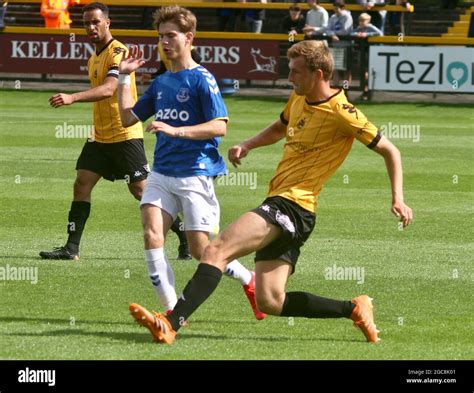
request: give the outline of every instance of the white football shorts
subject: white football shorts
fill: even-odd
[[[168,176],[152,171],[148,176],[141,200],[141,205],[150,204],[154,205],[167,212],[174,220],[180,212],[184,214],[184,229],[187,231],[201,231],[215,234],[219,232],[220,207],[215,193],[213,179],[207,176],[199,176],[185,177],[181,178]]]

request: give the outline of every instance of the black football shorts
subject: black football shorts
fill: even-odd
[[[269,197],[257,208],[251,211],[259,215],[269,223],[280,227],[283,231],[280,237],[262,249],[257,251],[255,255],[255,262],[271,260],[282,260],[291,264],[293,268],[293,273],[300,253],[300,248],[307,239],[313,230],[316,222],[316,215],[300,206],[296,203],[288,199],[278,196]]]
[[[86,142],[77,161],[76,170],[81,169],[87,170],[99,174],[105,179],[112,181],[119,179],[123,179],[130,183],[138,182],[147,178],[149,170],[144,148],[143,139],[132,139],[121,142],[113,143],[101,143],[94,141]]]

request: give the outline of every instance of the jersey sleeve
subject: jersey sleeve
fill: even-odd
[[[126,51],[125,47],[118,46],[114,46],[108,54],[106,62],[106,66],[107,72],[105,77],[113,77],[118,78],[119,74],[119,64],[123,56]]]
[[[283,124],[288,125],[290,120],[291,107],[293,102],[296,95],[294,92],[292,92],[288,100],[286,105],[280,115],[280,119]]]
[[[368,120],[367,117],[354,106],[347,103],[341,103],[336,108],[336,113],[341,132],[345,135],[354,137],[359,141],[371,149],[375,147],[381,138],[381,135],[378,131],[377,127]]]
[[[132,110],[133,115],[138,119],[143,122],[147,120],[150,117],[155,114],[155,98],[156,94],[154,92],[154,88],[156,79],[148,88],[135,104]]]
[[[221,120],[228,121],[228,114],[226,106],[220,92],[216,81],[212,74],[207,71],[202,72],[202,77],[200,78],[199,89],[199,96],[201,100],[201,108],[205,122],[213,120]]]

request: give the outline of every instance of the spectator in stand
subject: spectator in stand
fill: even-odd
[[[351,36],[362,38],[365,38],[371,36],[382,36],[383,32],[371,23],[371,17],[368,13],[363,13],[358,17],[359,24],[357,28],[351,33]]]
[[[350,11],[345,9],[345,4],[344,0],[337,0],[333,3],[334,9],[334,13],[329,19],[328,27],[325,31],[326,35],[330,36],[334,41],[339,41],[339,36],[348,36],[351,34],[353,27],[353,20]]]
[[[401,28],[400,24],[401,18],[400,19],[401,13],[399,12],[389,12],[387,18],[389,21],[391,28],[391,34],[393,35],[397,35],[401,32]],[[391,4],[398,5],[404,7],[409,11],[411,7],[411,3],[404,1],[406,0],[397,0],[393,1],[393,0],[389,3]]]
[[[385,0],[357,0],[358,4],[364,7],[371,17],[375,26],[380,29],[383,34],[385,27],[385,23],[387,15],[387,10],[373,11],[369,11],[375,6],[386,6]]]
[[[42,0],[41,7],[41,15],[45,20],[45,27],[50,28],[65,29],[69,29],[72,22],[68,9],[70,7],[79,4],[81,0]]]
[[[301,9],[297,6],[297,3],[289,7],[289,14],[283,19],[282,24],[282,28],[284,32],[289,34],[289,36],[303,33],[303,29],[305,26],[305,18],[301,13]]]
[[[229,9],[218,9],[217,11],[219,22],[219,31],[224,32],[232,32],[236,31],[237,19],[240,14],[241,10],[235,9]]]
[[[249,9],[244,12],[245,21],[248,27],[249,31],[256,33],[261,33],[263,25],[263,21],[265,18],[265,9]],[[257,2],[264,4],[267,3],[267,0],[243,0],[240,2],[244,3]]]
[[[6,15],[7,5],[9,3],[5,2],[1,5],[0,6],[0,29],[3,29],[5,26],[4,21],[5,13]]]
[[[316,36],[321,35],[324,33],[328,25],[329,16],[327,11],[323,7],[319,5],[320,1],[318,0],[307,0],[307,3],[310,9],[306,14],[306,24],[303,30],[306,39],[310,39]]]
[[[351,33],[351,36],[359,38],[364,39],[370,36],[381,36],[383,35],[382,31],[375,26],[370,23],[371,19],[370,15],[366,13],[362,13],[358,18],[359,24],[357,28]],[[361,100],[366,101],[369,99],[368,78],[368,70],[369,69],[365,68],[364,73],[364,79],[363,84],[364,82],[363,88],[364,87],[362,96],[360,98]]]
[[[345,2],[342,0],[337,0],[333,3],[334,13],[329,19],[328,26],[324,33],[334,42],[340,41],[340,37],[346,37],[350,38],[350,35],[353,29],[353,21],[351,13],[345,9]],[[339,46],[343,48],[338,48],[338,50],[343,50],[344,54],[344,61],[345,65],[344,69],[335,69],[333,81],[334,85],[342,84],[342,88],[346,89],[350,86],[352,79],[352,73],[351,69],[352,65],[352,59],[351,46],[341,45]],[[345,44],[350,44],[347,40]]]

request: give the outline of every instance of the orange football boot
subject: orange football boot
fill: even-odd
[[[134,303],[129,305],[129,309],[132,316],[138,324],[147,328],[153,336],[153,341],[170,345],[174,342],[176,334],[169,321],[161,314],[154,311],[150,312],[146,308]]]

